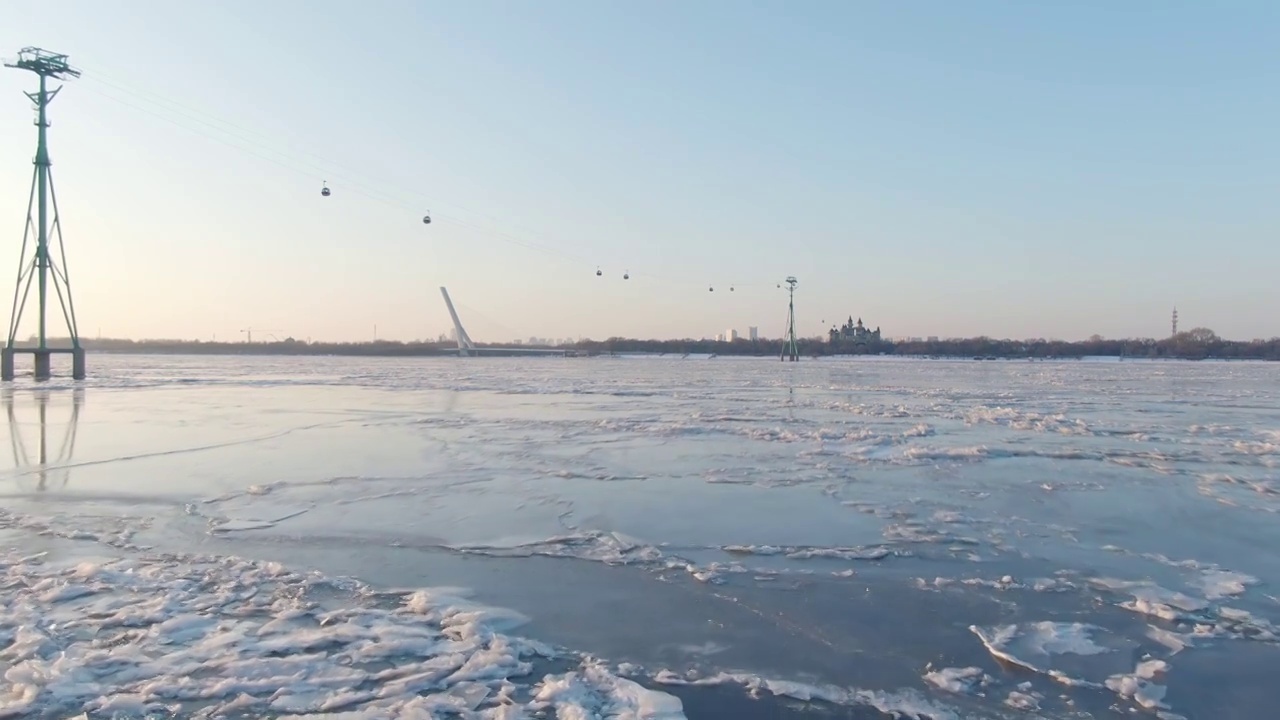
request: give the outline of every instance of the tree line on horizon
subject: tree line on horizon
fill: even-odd
[[[882,355],[983,358],[1073,358],[1099,356],[1143,358],[1280,360],[1280,337],[1242,341],[1225,340],[1208,328],[1195,328],[1164,339],[1109,339],[1096,335],[1081,341],[1042,339],[1013,340],[986,337],[864,342],[835,341],[819,337],[798,339],[801,354],[812,357],[831,355]],[[456,350],[456,345],[446,340],[417,341],[311,342],[289,338],[255,343],[168,339],[137,340],[104,338],[82,339],[81,343],[88,351],[129,353],[305,355],[398,356],[436,355]],[[755,356],[778,356],[782,349],[782,339],[770,339],[721,341],[701,339],[648,340],[614,337],[601,341],[589,340],[554,346],[587,354],[646,353],[671,355],[700,354]],[[512,348],[533,347],[516,343],[479,343],[479,347]],[[49,341],[52,346],[70,346],[68,338]],[[35,344],[33,339],[19,345]]]

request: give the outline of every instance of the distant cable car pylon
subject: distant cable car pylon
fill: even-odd
[[[787,328],[780,360],[785,361],[789,360],[793,362],[798,361],[799,357],[798,344],[796,336],[794,304],[794,292],[798,282],[794,276],[788,276],[785,281],[788,286],[789,301],[788,306]]]

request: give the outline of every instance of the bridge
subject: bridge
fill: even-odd
[[[440,290],[454,326],[456,340],[458,345],[457,354],[462,357],[468,357],[486,355],[518,355],[522,356],[541,355],[552,355],[566,357],[578,356],[577,350],[571,349],[519,347],[478,346],[471,339],[463,326],[446,288],[441,285]]]

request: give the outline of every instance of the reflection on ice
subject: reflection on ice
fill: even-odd
[[[34,490],[40,492],[53,488],[64,488],[69,480],[70,470],[67,466],[74,458],[80,411],[84,403],[85,393],[84,388],[76,388],[67,392],[58,392],[42,389],[22,394],[24,400],[31,400],[34,408],[24,407],[20,413],[16,405],[18,394],[11,385],[0,389],[0,401],[4,406],[7,419],[14,467],[18,471],[19,487],[25,487],[31,475],[35,476]],[[55,431],[50,428],[50,402],[56,403],[54,412],[66,410],[62,405],[69,405],[69,418],[64,421],[59,417],[54,423]],[[36,425],[34,449],[29,449],[22,426],[28,423]],[[34,422],[28,419],[30,409],[34,409]]]

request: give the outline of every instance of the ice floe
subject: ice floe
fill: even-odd
[[[509,633],[526,622],[520,614],[471,602],[461,590],[378,591],[353,581],[291,571],[280,565],[225,557],[162,555],[57,564],[9,553],[1,556],[0,663],[6,664],[6,685],[0,689],[0,717],[87,714],[129,718],[161,713],[198,717],[276,714],[317,718],[335,712],[346,718],[412,717],[449,712],[475,718],[515,718],[553,707],[562,718],[603,716],[641,720],[670,720],[683,717],[680,700],[609,673],[600,664]]]

